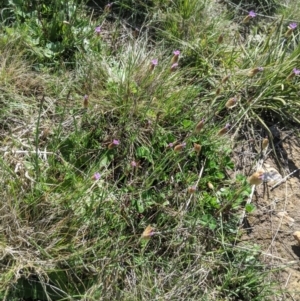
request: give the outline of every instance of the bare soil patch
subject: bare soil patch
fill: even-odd
[[[277,128],[273,128],[272,131],[274,138],[273,143],[276,155],[269,144],[269,154],[264,155],[264,160],[263,167],[268,166],[276,168],[283,178],[294,171],[296,171],[276,188],[272,188],[274,183],[267,183],[257,186],[251,202],[257,208],[254,212],[247,215],[244,221],[244,226],[245,230],[241,240],[241,245],[246,246],[255,244],[260,246],[262,253],[262,258],[265,263],[274,269],[279,268],[273,275],[280,284],[278,295],[274,291],[274,300],[300,300],[300,246],[292,234],[296,231],[300,231],[300,174],[298,169],[300,168],[300,142],[295,133],[291,132],[284,132]],[[256,137],[247,137],[247,143],[243,142],[239,147],[235,149],[235,156],[237,172],[249,175],[256,170],[255,163],[261,159],[260,154],[260,144],[254,141],[261,141],[263,137],[257,134]]]

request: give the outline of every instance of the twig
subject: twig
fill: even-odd
[[[295,173],[300,170],[300,168],[299,168],[295,170],[289,174],[285,177],[283,178],[278,182],[270,188],[270,192],[271,191],[281,184],[281,183],[286,181],[288,177],[289,177]]]
[[[202,176],[202,175],[206,161],[206,158],[203,163],[200,171],[198,177],[197,181],[195,185],[197,188],[199,183],[199,182]],[[191,194],[186,205],[185,211],[186,210],[187,210],[192,198],[193,194]]]
[[[255,185],[253,185],[251,191],[251,193],[248,199],[247,200],[245,208],[244,208],[239,221],[239,226],[241,226],[241,224],[242,224],[246,214],[246,206],[250,204],[252,201],[253,196],[255,191]]]

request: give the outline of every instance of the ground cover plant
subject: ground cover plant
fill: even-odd
[[[300,70],[297,19],[299,12],[274,1],[244,2],[245,6],[190,0],[162,1],[120,1],[115,3],[54,0],[31,3],[20,1],[7,1],[1,6],[0,49],[0,130],[1,146],[0,251],[0,300],[270,300],[282,294],[272,277],[273,269],[261,260],[262,252],[257,244],[239,245],[242,228],[241,217],[256,210],[249,200],[254,189],[247,180],[261,158],[263,138],[268,137],[270,146],[274,146],[270,125],[275,123],[294,126],[300,123],[298,95]],[[239,173],[234,163],[233,150],[245,143],[245,132],[253,134],[258,146],[252,167],[247,173]]]

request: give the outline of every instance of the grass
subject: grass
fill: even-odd
[[[92,12],[74,1],[67,1],[66,6],[59,2],[29,8],[5,4],[0,35],[0,73],[1,107],[0,124],[1,146],[1,229],[0,242],[1,258],[0,295],[3,300],[39,299],[44,300],[222,300],[270,300],[274,289],[270,276],[272,270],[261,261],[259,246],[240,247],[238,241],[242,232],[239,221],[242,210],[255,210],[254,206],[246,205],[251,189],[246,179],[248,175],[235,174],[232,149],[243,131],[248,128],[261,129],[271,138],[270,123],[299,124],[298,75],[289,77],[299,65],[298,29],[287,38],[283,38],[289,23],[286,15],[259,16],[246,24],[236,17],[232,21],[233,11],[205,1],[170,1],[153,1],[139,11],[134,7],[129,18],[130,1],[122,1],[109,11],[103,11],[104,6]],[[178,67],[172,72],[171,61],[175,49],[181,50]],[[238,99],[237,107],[226,109],[225,105],[232,96]],[[140,237],[149,224],[154,230],[148,240]],[[224,136],[218,135],[228,122],[231,126]],[[204,127],[198,133],[194,128],[204,119]],[[93,31],[100,23],[102,32],[98,35]],[[152,59],[158,59],[158,65],[150,69]],[[194,143],[201,145],[201,152],[195,151]],[[290,12],[289,8],[279,7],[280,12]],[[263,67],[263,71],[253,74],[256,67]],[[50,20],[47,12],[57,12]],[[89,97],[84,108],[84,95]],[[100,173],[100,178],[95,180],[95,173]],[[133,30],[139,23],[140,31]],[[228,81],[221,80],[229,74]],[[119,145],[111,144],[118,139]]]

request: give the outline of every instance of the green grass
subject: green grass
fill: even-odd
[[[221,14],[210,1],[153,1],[139,10],[129,1],[122,1],[110,12],[103,12],[103,5],[95,14],[76,1],[56,1],[30,8],[6,5],[0,32],[0,81],[1,193],[0,210],[1,216],[0,249],[1,258],[0,295],[3,300],[37,299],[46,300],[162,300],[267,300],[274,295],[271,269],[261,261],[259,247],[241,248],[238,243],[241,232],[239,220],[251,190],[245,175],[232,175],[234,168],[232,154],[233,140],[248,127],[262,129],[272,138],[269,126],[272,122],[299,123],[298,77],[287,79],[299,62],[298,29],[287,39],[283,37],[289,23],[285,14],[270,19],[258,17],[246,25],[240,20],[231,20],[232,12],[220,5]],[[175,49],[181,50],[178,69],[171,71],[171,60]],[[141,235],[148,224],[154,228],[154,235],[149,239],[142,239]],[[235,96],[239,99],[237,106],[229,111],[225,106],[228,99]],[[231,124],[229,132],[222,137],[217,134],[227,123]],[[265,69],[252,77],[247,76],[251,70],[260,66]],[[204,118],[204,127],[198,134],[194,127]],[[103,27],[99,37],[93,31],[100,23]],[[152,59],[158,59],[158,65],[150,72]],[[173,147],[182,143],[187,144],[177,153]],[[194,149],[194,142],[202,146],[199,155]],[[83,107],[84,95],[88,95],[88,107]],[[119,140],[120,145],[109,148],[114,139]],[[102,175],[96,182],[92,177],[98,172]],[[138,37],[133,30],[138,24],[140,28]],[[221,81],[228,73],[230,77],[226,84]],[[224,35],[223,43],[218,43],[219,35]],[[194,186],[196,190],[191,195],[188,189]],[[247,212],[256,209],[247,205]]]

